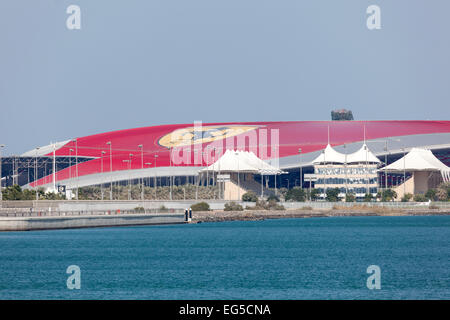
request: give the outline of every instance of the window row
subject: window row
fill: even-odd
[[[347,190],[347,193],[360,194],[364,194],[369,193],[376,194],[377,192],[377,188],[373,187],[369,188],[370,189],[360,187],[358,188],[348,188],[346,191],[346,189],[341,187],[340,189],[340,193],[345,194]],[[318,191],[323,194],[324,192],[324,188],[317,188]]]
[[[321,178],[317,179],[316,184],[367,184],[377,184],[378,180],[377,178],[371,178],[367,179],[363,178],[346,178],[348,179],[340,178]]]
[[[327,175],[354,175],[373,174],[377,174],[377,169],[375,168],[360,167],[356,168],[315,168],[315,172],[316,174]]]

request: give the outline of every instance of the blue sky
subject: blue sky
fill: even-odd
[[[449,120],[450,84],[450,2],[445,0],[424,1],[346,0],[145,0],[124,1],[89,0],[2,0],[0,4],[0,144],[7,144],[6,154],[19,154],[38,145],[107,131],[160,124],[228,121],[305,120],[330,120],[330,110],[337,108],[350,108],[357,120],[408,119]],[[66,25],[66,9],[71,3],[81,7],[81,30],[67,30]],[[368,30],[366,8],[374,3],[381,8],[381,30]]]

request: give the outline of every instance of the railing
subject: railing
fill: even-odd
[[[73,216],[84,216],[107,215],[116,215],[139,214],[183,214],[185,210],[175,209],[155,209],[133,210],[100,210],[78,211],[67,211],[53,210],[38,208],[28,209],[28,210],[21,208],[0,208],[0,217],[32,217]]]
[[[399,201],[393,202],[334,202],[316,201],[311,202],[281,202],[285,207],[293,209],[295,208],[310,207],[314,209],[332,209],[334,206],[339,207],[347,207],[349,208],[357,206],[376,207],[398,208],[419,209],[424,209],[432,207],[443,208],[450,208],[450,202],[397,202]]]

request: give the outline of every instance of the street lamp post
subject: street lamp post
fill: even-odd
[[[345,150],[345,161],[344,165],[345,175],[345,187],[346,197],[348,193],[348,174],[347,157],[347,153]],[[343,145],[344,149],[346,149],[346,144]]]
[[[101,172],[102,176],[101,181],[102,179],[101,184],[101,199],[103,202],[104,198],[103,183],[103,173],[104,167],[103,163],[105,151],[101,151]]]
[[[303,180],[302,176],[303,176],[302,172],[302,168],[301,159],[302,148],[299,148],[298,150],[299,154],[299,158],[300,170],[300,188],[303,189]],[[289,187],[288,188],[289,190]]]
[[[110,149],[110,200],[113,200],[113,182],[112,171],[113,173],[112,166],[112,143],[113,142],[109,141],[105,144],[108,145],[109,145]]]
[[[154,191],[155,199],[156,201],[157,195],[157,182],[156,169],[158,154],[155,154],[154,157],[155,161],[154,162],[154,166],[155,170],[154,175]]]
[[[129,173],[128,171],[129,177],[129,186],[128,195],[129,193],[128,197],[130,201],[131,199],[131,170],[132,160],[133,154],[129,154]]]
[[[387,169],[386,171],[387,165],[387,161],[388,145],[388,140],[386,140],[385,143],[385,149],[384,147],[385,155],[385,171],[384,169],[385,173],[385,192],[387,189],[387,181],[388,183],[387,174]]]
[[[323,152],[324,158],[324,169],[323,167],[324,173],[324,179],[323,177],[324,181],[324,200],[326,199],[327,183],[327,178],[328,172],[327,172],[326,155],[325,150],[321,151]]]
[[[404,167],[403,178],[403,182],[404,188],[403,186],[404,196],[406,200],[406,163],[405,156],[406,156],[405,152],[405,148],[402,148],[403,154],[403,163]]]
[[[1,152],[3,147],[4,149],[5,145],[1,144],[3,145],[0,145],[0,208],[1,206],[1,201],[3,200],[2,189],[2,180],[3,182],[2,177],[2,156]]]
[[[15,181],[15,156],[13,155],[11,159],[12,159],[12,184],[14,187]]]
[[[72,175],[71,170],[72,172],[71,165],[71,160],[72,154],[70,154],[74,151],[73,149],[69,149],[69,177],[70,181],[72,179]]]
[[[53,192],[55,193],[57,192],[56,187],[56,144],[53,144],[53,158],[52,171]]]
[[[170,146],[169,148],[169,161],[170,165],[169,168],[169,188],[170,200],[172,200],[172,188],[173,184],[172,175],[172,150]]]
[[[37,154],[39,149],[39,147],[37,147],[35,153],[35,183],[36,200],[38,200],[39,199],[38,194],[38,188],[37,184],[38,178],[37,161],[37,156],[38,158]]]
[[[239,162],[239,156],[237,152],[238,157],[237,158],[237,172],[238,188],[238,201],[242,200],[241,199],[240,190],[240,179]]]
[[[140,148],[141,152],[141,169],[144,169],[144,162],[143,157],[144,159],[143,152],[143,145],[141,144],[137,146]],[[142,178],[143,171],[141,174],[141,201],[145,200],[144,199],[144,194],[143,177]]]
[[[261,172],[261,201],[263,198],[264,193],[263,189],[264,173],[263,169]]]
[[[199,180],[199,176],[198,174],[195,176],[196,186],[195,198],[197,201],[198,197],[198,188]],[[198,151],[196,148],[194,151],[194,168],[196,165],[196,161],[198,161],[197,156],[198,158]]]
[[[127,160],[123,160],[123,162],[128,164],[128,176],[129,174],[128,181],[128,200],[131,200],[131,166],[132,158],[133,154],[129,154],[129,159]]]
[[[216,182],[217,184],[218,182],[219,199],[223,199],[224,197],[224,188],[225,188],[224,184],[221,184],[221,182],[218,178]],[[218,176],[222,175],[221,174],[220,165],[220,160],[218,163]],[[221,180],[223,180],[222,178]]]
[[[209,165],[209,151],[210,145],[207,145],[206,150],[206,167],[210,166]],[[206,186],[209,187],[209,170],[207,170],[207,181]]]
[[[151,162],[148,162],[144,163],[145,165],[150,167],[152,163]],[[149,175],[148,177],[148,184],[150,187],[151,182],[150,184],[150,179],[151,179]]]
[[[79,180],[78,163],[78,147],[77,138],[76,138],[71,141],[75,142],[75,155],[76,165],[75,169],[76,173],[76,200],[78,200],[79,188]]]

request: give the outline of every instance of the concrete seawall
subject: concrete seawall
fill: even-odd
[[[41,217],[0,217],[0,231],[27,231],[36,230],[59,229],[79,228],[100,227],[128,226],[141,225],[181,224],[185,223],[183,214],[120,214],[116,215],[100,215],[78,216],[63,216]]]

